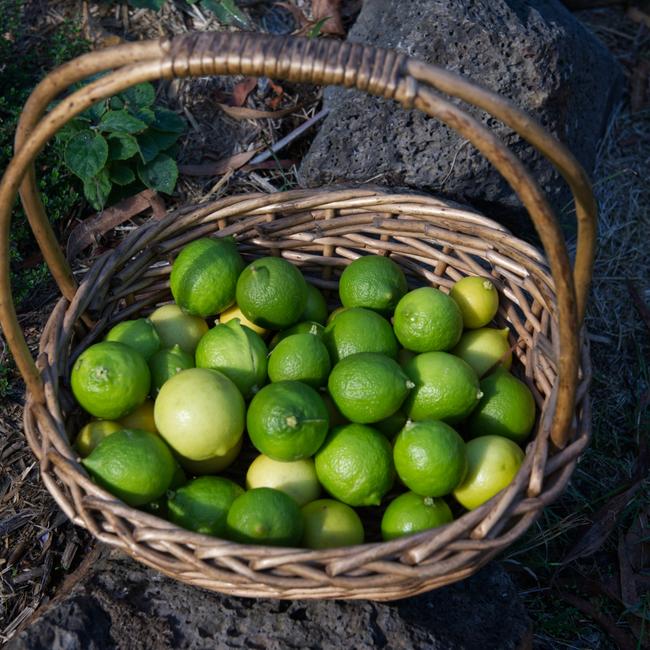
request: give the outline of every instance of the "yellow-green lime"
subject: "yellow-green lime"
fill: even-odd
[[[268,350],[260,335],[247,327],[240,324],[238,320],[231,320],[224,324],[218,324],[204,335],[197,346],[195,357],[197,368],[210,368],[220,371],[233,381],[244,397],[248,398],[258,390],[266,382]]]
[[[424,496],[409,491],[395,498],[388,506],[382,518],[381,529],[383,540],[388,541],[403,536],[413,534],[441,526],[452,521],[454,516],[444,499]]]
[[[474,437],[489,435],[501,435],[520,443],[526,440],[531,431],[534,424],[536,411],[534,398],[529,388],[521,381],[504,369],[499,368],[483,379],[480,384],[483,395],[479,403],[472,413],[467,423],[467,431]]]
[[[317,336],[307,333],[289,335],[280,341],[271,353],[268,362],[268,375],[271,382],[290,380],[300,381],[316,388],[324,386],[327,382],[331,367],[330,359],[328,351],[321,339]]]
[[[289,336],[306,333],[311,334],[322,340],[324,331],[324,326],[314,321],[302,321],[284,330],[279,331],[271,338],[269,345],[269,350],[273,350],[281,341]]]
[[[103,439],[115,432],[125,428],[117,422],[108,420],[91,420],[80,430],[75,440],[74,446],[82,458],[89,455]]]
[[[246,419],[248,433],[251,441],[258,451],[277,461],[294,461],[312,456],[321,446],[329,428],[329,414],[321,396],[311,387],[298,381],[283,381],[266,385],[254,397],[249,406]]]
[[[297,546],[302,536],[303,530],[303,518],[299,508],[294,500],[281,491],[270,488],[263,487],[249,490],[235,500],[231,506],[227,516],[227,534],[229,538],[237,542],[248,544],[259,544],[279,546]]]
[[[489,323],[497,313],[499,302],[498,292],[491,281],[485,278],[473,276],[463,278],[455,283],[451,290],[450,295],[460,308],[465,328],[472,329],[483,327]]]
[[[205,460],[192,460],[177,453],[177,457],[179,462],[184,469],[193,475],[197,476],[209,474],[218,474],[231,465],[238,457],[243,444],[243,437],[242,435],[234,445],[223,453],[217,454]]]
[[[231,480],[222,477],[210,476],[203,476],[193,480],[176,490],[168,496],[167,504],[169,519],[174,523],[189,530],[213,536],[223,536],[225,530],[227,514],[235,499],[243,494],[244,490]]]
[[[307,284],[299,269],[285,259],[277,257],[264,257],[249,264],[242,272],[237,282],[236,293],[236,301],[245,316],[256,324],[269,329],[285,329],[299,320],[305,308],[307,297]]]
[[[327,318],[328,314],[327,304],[323,295],[318,288],[309,283],[306,286],[307,290],[306,305],[299,319],[301,321],[311,321],[324,324]]]
[[[304,521],[304,530],[301,545],[311,549],[318,549],[335,548],[362,544],[364,540],[364,530],[362,522],[358,515],[350,506],[332,499],[320,499],[303,506],[301,510]]]
[[[339,296],[344,307],[362,307],[374,310],[384,314],[392,313],[401,298],[406,294],[408,289],[405,275],[401,269],[394,261],[387,257],[375,255],[365,255],[355,260],[345,268],[341,276],[339,284]]]
[[[328,390],[340,412],[352,422],[363,423],[371,423],[380,421],[392,415],[400,408],[413,384],[395,360],[380,353],[364,352],[345,357],[335,365],[328,379]]]
[[[170,278],[170,286],[175,302],[190,314],[202,317],[218,314],[235,302],[235,291],[238,278],[244,267],[244,263],[233,240],[223,239],[201,238],[190,243],[184,247],[173,263]]]
[[[473,330],[469,330],[463,333],[459,342],[451,352],[465,361],[473,368],[479,377],[483,376],[497,364],[507,370],[511,367],[512,355],[508,338],[509,328],[498,329],[492,328],[480,328]]]
[[[186,313],[177,304],[167,304],[156,309],[149,317],[159,336],[161,343],[161,348],[172,348],[176,345],[189,354],[194,355],[197,344],[201,338],[209,329],[207,323],[203,318]]]
[[[408,422],[395,439],[393,454],[396,471],[402,482],[411,490],[417,494],[430,497],[439,497],[451,493],[464,477],[467,467],[466,445],[460,435],[450,426],[439,420],[425,420],[418,422]]]
[[[269,487],[282,491],[294,499],[299,506],[303,505],[318,498],[321,488],[317,478],[313,459],[307,458],[295,461],[276,461],[261,453],[249,466],[246,476],[246,488],[251,489],[262,487]]]
[[[416,356],[407,363],[404,369],[415,386],[410,392],[405,402],[404,409],[408,417],[413,420],[438,419],[454,423],[467,417],[482,396],[477,375],[468,363],[453,355],[445,352],[428,352]]]
[[[148,362],[151,374],[152,386],[152,394],[155,396],[166,381],[179,372],[194,367],[194,356],[184,350],[177,344],[170,348],[162,349],[152,355]]]
[[[122,343],[111,341],[104,341],[90,346],[78,357],[73,366],[71,374],[71,389],[78,403],[90,414],[98,418],[116,420],[132,411],[145,400],[150,388],[150,372],[144,357],[134,349]]]
[[[376,352],[390,357],[394,359],[397,355],[398,347],[394,334],[389,322],[376,312],[363,308],[347,308],[326,326],[323,336],[324,342],[328,349],[332,362],[336,363],[345,357],[362,352]]]
[[[110,435],[100,442],[90,455],[81,461],[84,466],[91,474],[98,484],[131,506],[139,506],[161,497],[169,487],[175,474],[176,463],[168,447],[159,436],[146,431],[122,429]]]
[[[399,302],[395,310],[393,321],[395,335],[403,347],[409,350],[422,353],[430,351],[449,350],[458,342],[462,333],[463,323],[460,310],[454,300],[441,291],[432,287],[421,287],[406,294]]]
[[[121,342],[138,351],[148,361],[152,355],[160,349],[160,338],[150,319],[142,318],[135,320],[127,320],[119,323],[112,327],[106,335],[105,340]]]
[[[373,424],[373,427],[389,438],[392,439],[401,431],[407,422],[407,418],[404,412],[399,410],[390,416]]]
[[[366,425],[354,423],[333,428],[315,458],[315,465],[318,478],[323,487],[336,499],[352,506],[364,506],[379,505],[385,494],[391,489],[394,479],[394,471],[391,446],[386,437],[376,430]]]
[[[133,411],[127,415],[119,419],[118,421],[122,428],[131,429],[140,429],[154,433],[158,433],[155,425],[154,414],[154,404],[152,400],[147,399]]]
[[[261,336],[264,336],[268,331],[268,330],[255,324],[245,317],[238,305],[235,303],[230,307],[219,315],[219,323],[224,324],[235,319],[239,320],[240,324],[249,328]]]
[[[460,504],[469,510],[473,510],[487,501],[512,482],[524,459],[524,452],[511,440],[502,436],[488,435],[470,440],[467,444],[468,469],[463,481],[454,491],[453,495]]]
[[[326,320],[326,325],[329,325],[339,314],[345,312],[343,311],[347,311],[348,308],[343,306],[338,306],[340,307],[335,308],[329,315]]]

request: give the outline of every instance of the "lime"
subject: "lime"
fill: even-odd
[[[472,367],[479,377],[483,376],[498,363],[507,370],[511,367],[512,355],[508,338],[509,328],[498,329],[490,328],[480,328],[465,332],[456,346],[451,352],[465,361]]]
[[[405,275],[398,265],[388,257],[376,255],[366,255],[354,260],[342,273],[339,284],[339,296],[344,307],[362,307],[377,311],[384,314],[392,313],[399,301],[406,293],[408,289]]]
[[[459,503],[469,510],[473,510],[487,501],[508,485],[514,478],[524,459],[524,453],[513,441],[501,436],[488,435],[479,437],[469,441],[466,446],[468,462],[468,469],[465,477],[461,484],[454,490],[454,496]]]
[[[521,381],[502,368],[499,368],[483,379],[480,384],[483,395],[479,403],[472,413],[467,423],[467,430],[474,437],[488,435],[501,435],[520,443],[526,439],[532,430],[535,419],[535,400],[529,388]]]
[[[194,368],[181,371],[166,382],[161,389],[155,403],[154,411],[155,423],[161,435],[178,454],[190,460],[204,461],[223,455],[235,446],[243,433],[245,418],[245,405],[241,394],[233,382],[220,372],[210,369]]]
[[[243,441],[243,435],[233,446],[222,454],[215,455],[205,460],[192,460],[177,453],[177,457],[182,467],[190,473],[196,476],[208,474],[218,474],[232,464],[238,457],[242,447]]]
[[[449,507],[443,499],[423,496],[410,491],[395,498],[388,506],[384,513],[381,523],[382,538],[387,541],[403,536],[413,534],[443,525],[452,521],[453,516]]]
[[[269,350],[273,350],[278,344],[281,341],[289,336],[306,333],[311,334],[322,340],[324,331],[324,327],[319,323],[312,321],[302,321],[284,330],[278,332],[274,335],[269,344]]]
[[[141,353],[145,360],[149,360],[152,355],[160,349],[160,339],[150,319],[142,319],[122,321],[110,329],[105,338],[106,341],[117,341],[129,346]]]
[[[311,456],[321,447],[329,426],[329,414],[321,397],[314,389],[303,383],[295,381],[283,381],[267,385],[258,392],[250,403],[246,419],[248,432],[253,445],[262,453],[277,461],[294,461]]]
[[[347,308],[341,312],[325,328],[323,338],[334,364],[350,355],[362,352],[377,352],[396,359],[398,349],[397,342],[389,322],[384,318],[375,312],[364,308]]]
[[[165,382],[180,371],[195,367],[194,357],[176,344],[172,348],[159,350],[149,360],[149,368],[151,373],[152,383],[152,395],[157,395],[160,389]]]
[[[231,506],[235,499],[245,492],[239,485],[225,478],[213,476],[203,476],[193,480],[169,495],[167,504],[170,521],[189,530],[213,536],[223,536],[226,525],[226,517]]]
[[[127,415],[119,419],[120,428],[133,429],[138,429],[148,431],[152,433],[158,433],[155,425],[154,416],[154,403],[147,399],[133,411]]]
[[[424,352],[450,349],[459,341],[462,332],[463,324],[460,310],[454,301],[440,290],[430,287],[421,287],[406,294],[399,302],[395,310],[393,322],[395,334],[400,343],[407,349],[417,352]]]
[[[235,290],[238,277],[245,265],[232,239],[221,239],[201,238],[190,243],[184,247],[173,263],[170,278],[170,286],[175,302],[190,314],[202,317],[218,314],[235,302]]]
[[[348,310],[348,308],[343,306],[338,306],[340,307],[335,308],[329,315],[326,320],[326,325],[328,325],[340,314]]]
[[[279,546],[296,546],[302,537],[303,527],[303,519],[299,507],[293,499],[282,492],[271,488],[262,487],[253,489],[246,492],[234,501],[227,515],[227,533],[230,539],[241,543],[260,544]]]
[[[450,295],[460,308],[465,328],[472,329],[483,327],[489,323],[497,313],[499,302],[498,292],[491,281],[485,278],[472,276],[463,278],[455,283],[451,290]]]
[[[275,257],[264,257],[253,262],[244,269],[237,283],[236,293],[237,303],[246,317],[258,325],[272,329],[284,329],[298,321],[305,308],[307,297],[307,284],[299,269],[283,258]]]
[[[185,313],[177,304],[167,304],[156,309],[149,317],[155,328],[161,340],[161,348],[172,348],[176,345],[192,356],[200,339],[209,329],[207,323],[202,318]]]
[[[379,505],[383,496],[391,489],[394,479],[391,445],[381,433],[370,427],[362,424],[349,424],[333,428],[315,458],[315,465],[318,478],[325,489],[335,498],[351,506]]]
[[[373,424],[373,427],[389,438],[392,439],[401,431],[407,422],[407,418],[403,411],[399,410],[390,416]]]
[[[301,545],[311,549],[317,549],[334,548],[362,544],[364,540],[364,530],[363,525],[358,515],[350,506],[332,499],[320,499],[303,506],[301,510],[304,521],[304,530]]]
[[[175,472],[176,463],[169,449],[158,435],[146,431],[122,429],[110,435],[100,442],[87,458],[82,459],[82,463],[95,479],[98,484],[131,506],[139,506],[156,499],[163,495],[169,487]]]
[[[455,430],[443,422],[436,420],[425,420],[420,422],[408,422],[395,440],[393,454],[396,471],[402,482],[412,491],[423,496],[437,497],[449,494],[462,480],[467,468],[467,460],[464,440]]]
[[[473,369],[464,360],[445,352],[429,352],[418,355],[406,364],[404,370],[415,385],[406,400],[404,409],[408,417],[413,420],[434,419],[446,420],[453,423],[465,418],[477,404],[481,396],[478,379]]]
[[[328,314],[327,304],[323,295],[316,287],[309,283],[307,283],[307,294],[305,307],[299,319],[302,321],[312,321],[320,324],[324,324],[327,318]]]
[[[328,379],[328,390],[340,412],[352,422],[365,423],[377,422],[391,416],[400,408],[413,384],[394,359],[378,353],[365,352],[345,357],[335,365]]]
[[[117,422],[106,420],[92,420],[85,425],[79,432],[75,440],[74,446],[80,455],[80,456],[85,457],[91,453],[103,439],[115,432],[125,428]]]
[[[150,373],[144,357],[134,349],[122,343],[110,341],[104,341],[90,346],[75,361],[71,374],[71,386],[73,394],[81,406],[89,413],[99,418],[115,420],[129,413],[145,400],[150,388]]]
[[[268,487],[282,491],[294,499],[299,507],[319,497],[321,488],[317,478],[314,463],[311,457],[295,461],[284,462],[274,460],[263,454],[256,457],[249,467],[246,476],[246,488],[251,489],[261,487]]]
[[[266,381],[267,365],[267,347],[259,335],[247,327],[240,324],[238,320],[231,320],[224,324],[218,324],[204,335],[197,346],[195,357],[197,367],[218,370],[232,380],[245,398],[251,397]]]
[[[261,336],[263,336],[269,331],[264,328],[257,325],[246,318],[237,304],[234,304],[219,315],[219,323],[224,324],[232,320],[237,319],[243,327],[244,325]]]
[[[290,380],[301,381],[315,388],[326,385],[331,366],[328,350],[320,338],[308,333],[291,335],[281,340],[273,350],[270,355],[268,363],[268,374],[271,382]]]

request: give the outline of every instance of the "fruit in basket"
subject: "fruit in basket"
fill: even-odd
[[[445,350],[449,350],[457,344],[462,334],[463,322],[460,310],[455,302],[447,295],[441,291],[432,287],[421,287],[406,294],[399,302],[395,310],[393,321],[395,335],[403,347],[414,352],[423,352]]]
[[[363,307],[384,314],[391,314],[400,300],[407,292],[408,288],[405,276],[401,269],[394,261],[387,257],[376,255],[366,255],[358,258],[345,268],[341,276],[339,284],[339,296],[344,307]]]
[[[292,335],[306,333],[311,334],[323,340],[324,326],[314,321],[301,321],[284,330],[277,332],[270,341],[269,346],[269,350],[273,350],[282,340]]]
[[[265,343],[257,333],[247,327],[240,324],[238,320],[232,320],[224,324],[218,324],[207,332],[200,340],[195,353],[196,364],[197,368],[210,368],[220,371],[233,381],[244,397],[248,398],[258,390],[266,382],[267,366],[267,355],[268,351]]]
[[[171,452],[160,436],[141,430],[123,429],[112,434],[100,442],[90,455],[81,461],[99,485],[132,506],[140,506],[161,497],[169,487],[175,472],[176,464]]]
[[[140,429],[154,433],[158,432],[155,425],[154,414],[154,403],[147,399],[133,411],[127,415],[119,419],[118,421],[122,428],[133,429]]]
[[[106,341],[117,341],[125,344],[141,353],[148,362],[149,358],[160,349],[160,338],[153,325],[149,319],[142,318],[135,320],[129,320],[123,321],[117,324],[110,329],[105,338]]]
[[[313,459],[307,458],[295,461],[276,461],[261,453],[249,466],[246,476],[246,488],[251,489],[259,487],[268,487],[280,490],[294,499],[299,506],[303,505],[318,498],[321,488],[317,478]]]
[[[177,304],[167,304],[156,309],[149,317],[155,328],[161,340],[161,348],[172,348],[177,345],[188,354],[194,355],[197,344],[201,338],[209,329],[207,324],[203,318],[186,313]]]
[[[115,432],[120,430],[124,427],[117,422],[108,420],[92,420],[82,427],[75,440],[74,445],[81,457],[86,457],[92,452],[103,439]]]
[[[298,321],[304,311],[307,299],[307,284],[299,269],[285,259],[277,257],[264,257],[254,261],[243,270],[237,282],[236,293],[236,301],[245,316],[256,324],[269,329],[285,329]]]
[[[221,313],[219,315],[218,323],[225,324],[233,320],[238,320],[241,325],[249,328],[261,336],[264,336],[268,331],[268,330],[252,322],[246,318],[237,304],[236,303]]]
[[[373,427],[389,438],[392,439],[401,431],[407,422],[407,418],[405,414],[402,410],[398,410],[397,412],[386,418],[377,422],[373,423]]]
[[[326,320],[326,325],[328,325],[340,314],[348,310],[349,308],[342,306],[338,306],[340,307],[335,308],[328,316]]]
[[[317,336],[307,333],[294,334],[282,339],[272,351],[268,361],[268,375],[271,382],[290,380],[300,381],[316,388],[326,385],[331,367],[330,359],[328,351],[321,339]]]
[[[329,414],[321,397],[314,389],[303,383],[295,381],[284,381],[269,384],[260,390],[250,402],[246,418],[247,430],[252,443],[262,453],[277,461],[294,461],[312,456],[321,446],[327,434],[329,426]]]
[[[483,376],[498,363],[507,370],[511,367],[512,355],[508,338],[509,332],[508,328],[498,329],[485,327],[464,332],[460,340],[451,352],[465,361],[471,366],[479,377]]]
[[[229,239],[200,238],[186,245],[173,262],[170,278],[170,286],[175,302],[190,314],[202,317],[219,314],[235,302],[235,291],[238,278],[245,265],[237,249],[235,242]]]
[[[393,455],[396,471],[402,482],[412,491],[422,496],[439,497],[449,494],[463,480],[467,467],[466,445],[461,437],[452,427],[438,420],[426,420],[419,422],[408,422],[394,441]]]
[[[179,372],[183,370],[195,367],[194,357],[176,344],[172,348],[159,350],[149,360],[149,366],[151,374],[152,390],[152,394],[155,396],[166,381]]]
[[[394,359],[381,354],[368,352],[355,354],[344,358],[335,365],[328,379],[328,390],[341,414],[351,421],[359,423],[371,423],[380,421],[392,415],[400,408],[413,384]]]
[[[466,445],[468,462],[468,470],[461,484],[454,490],[453,495],[460,504],[469,510],[473,510],[487,501],[511,483],[524,460],[524,453],[519,446],[509,439],[501,436],[487,435],[470,440]]]
[[[324,324],[327,318],[328,314],[327,304],[323,295],[318,288],[307,282],[307,288],[306,305],[299,319],[301,321],[312,321],[320,324]]]
[[[464,327],[470,329],[482,328],[489,323],[497,313],[499,302],[498,292],[492,282],[486,278],[470,276],[456,282],[450,291],[450,295],[458,305],[462,314]]]
[[[315,465],[318,478],[323,487],[336,499],[352,506],[362,506],[379,505],[382,499],[391,488],[394,480],[394,472],[391,446],[385,436],[367,425],[353,423],[333,428],[315,458]]]
[[[76,400],[87,412],[96,417],[104,419],[115,420],[120,418],[132,411],[145,400],[150,388],[150,372],[144,357],[134,349],[122,343],[110,341],[104,341],[92,345],[82,352],[73,365],[71,376],[71,387]]]
[[[382,538],[387,541],[403,536],[417,533],[446,524],[453,520],[453,515],[448,505],[442,498],[426,497],[410,491],[397,496],[387,507],[382,518],[381,525]]]
[[[317,549],[334,548],[362,544],[364,540],[364,530],[362,522],[358,515],[350,506],[332,499],[320,499],[303,506],[301,510],[304,521],[304,530],[301,545],[311,549]]]
[[[182,467],[190,473],[196,476],[211,474],[217,474],[231,465],[237,458],[240,454],[243,442],[243,435],[233,446],[222,454],[218,454],[205,460],[192,460],[177,454],[178,460]]]
[[[176,374],[163,385],[155,402],[154,412],[155,422],[160,434],[175,452],[191,461],[205,461],[224,455],[237,444],[243,433],[245,418],[245,404],[241,394],[233,382],[222,373],[215,370],[202,368],[192,368]]]

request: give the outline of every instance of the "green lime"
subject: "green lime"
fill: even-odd
[[[392,415],[400,408],[413,384],[394,359],[378,353],[366,352],[345,357],[335,365],[328,379],[328,390],[340,412],[352,422],[363,423],[371,423],[380,421]]]
[[[461,312],[457,305],[450,297],[439,290],[431,287],[422,287],[406,294],[396,306],[393,322],[395,334],[400,343],[407,349],[417,352],[424,352],[451,349],[458,341],[462,333],[463,325]]]
[[[416,356],[403,368],[415,386],[410,392],[406,400],[404,409],[408,417],[413,420],[438,419],[453,423],[464,419],[473,409],[482,395],[479,388],[479,382],[475,372],[464,360],[445,352],[428,352]]]
[[[316,388],[326,385],[331,366],[329,354],[323,342],[319,337],[308,333],[291,335],[281,340],[273,350],[270,355],[268,363],[268,374],[271,382],[290,380],[300,381]]]
[[[534,425],[536,412],[534,398],[529,388],[521,381],[502,368],[499,368],[481,381],[480,386],[483,395],[479,403],[472,413],[467,423],[467,430],[474,437],[488,435],[497,435],[504,436],[520,443],[526,440]]]
[[[91,474],[98,484],[131,506],[139,506],[161,497],[169,487],[175,474],[176,463],[169,449],[158,435],[146,431],[122,429],[103,439],[89,456],[81,461],[84,466]]]
[[[289,336],[306,333],[311,334],[322,340],[324,331],[324,327],[319,323],[312,321],[302,321],[284,330],[278,332],[274,335],[269,344],[269,350],[273,350],[281,341]]]
[[[327,304],[323,295],[318,288],[307,282],[307,292],[306,305],[299,319],[302,321],[311,321],[324,324],[327,318],[328,314]]]
[[[151,373],[153,393],[151,394],[157,395],[160,389],[165,382],[180,371],[195,367],[194,357],[176,344],[172,348],[159,350],[149,360],[149,368]]]
[[[168,519],[167,495],[170,490],[174,490],[181,487],[187,482],[187,478],[181,466],[177,463],[176,463],[173,477],[168,490],[166,494],[142,506],[141,509],[162,518]]]
[[[74,447],[82,457],[88,456],[104,438],[124,428],[120,423],[108,420],[92,420],[85,425],[79,432],[74,443]]]
[[[151,400],[147,399],[134,410],[127,415],[119,419],[120,428],[131,429],[138,429],[148,431],[152,433],[158,433],[155,423],[154,416],[154,404]]]
[[[402,482],[412,491],[423,496],[437,497],[449,494],[462,480],[468,467],[464,440],[455,430],[443,422],[436,420],[425,420],[420,422],[408,422],[395,440],[393,454],[396,471]]]
[[[267,355],[268,351],[266,345],[259,335],[247,327],[240,325],[239,320],[233,319],[224,324],[218,324],[203,336],[197,347],[195,357],[197,367],[218,370],[232,380],[245,398],[251,397],[266,382],[267,366]]]
[[[172,348],[176,345],[189,354],[194,355],[196,347],[200,339],[209,329],[207,323],[200,317],[191,315],[185,312],[177,304],[167,304],[156,309],[149,317],[155,328],[160,338],[162,348]]]
[[[472,276],[463,278],[455,283],[450,292],[452,298],[460,308],[465,328],[472,329],[483,327],[489,323],[497,313],[499,302],[498,292],[491,281],[485,278]]]
[[[255,324],[246,318],[237,304],[236,303],[227,309],[219,314],[219,323],[225,324],[232,320],[238,320],[241,325],[247,327],[261,336],[264,336],[268,331],[268,330]]]
[[[178,459],[184,469],[193,475],[197,476],[209,474],[218,474],[231,465],[238,457],[242,447],[243,441],[243,435],[231,448],[222,453],[217,454],[205,460],[193,460],[180,456]]]
[[[472,367],[479,377],[483,376],[498,363],[507,370],[511,367],[512,355],[508,338],[509,328],[498,329],[490,328],[480,328],[464,332],[459,342],[451,352],[465,361]]]
[[[391,446],[385,436],[369,426],[354,423],[333,428],[315,458],[316,471],[319,481],[332,496],[342,502],[352,506],[379,505],[383,496],[391,489],[394,479],[394,472]]]
[[[388,417],[373,424],[373,427],[389,438],[392,439],[401,431],[407,422],[407,418],[403,411],[399,410]]]
[[[466,446],[468,462],[468,469],[465,477],[461,484],[454,490],[454,496],[459,503],[469,510],[473,510],[487,501],[511,483],[524,460],[524,452],[511,440],[502,436],[489,435],[479,437],[469,441]]]
[[[452,521],[453,516],[449,507],[443,499],[423,496],[410,491],[399,496],[390,503],[384,513],[381,523],[382,538],[387,541],[403,536],[413,534],[441,526]]]
[[[277,257],[264,257],[251,263],[243,270],[237,283],[236,294],[237,303],[246,317],[256,324],[271,329],[285,329],[299,320],[305,308],[307,297],[307,284],[299,269],[285,259]]]
[[[282,492],[271,488],[262,487],[253,489],[246,492],[234,501],[227,515],[227,533],[229,538],[237,542],[251,544],[259,544],[279,546],[296,546],[301,540],[303,529],[303,519],[299,507],[293,499]]]
[[[75,361],[71,374],[71,388],[76,399],[87,412],[98,418],[116,420],[132,411],[146,399],[150,386],[150,372],[144,357],[134,349],[122,343],[110,341],[105,341],[89,346]]]
[[[339,294],[342,304],[346,307],[362,307],[377,311],[384,314],[392,313],[400,300],[407,292],[408,288],[404,273],[396,263],[387,257],[375,255],[365,255],[353,261],[342,273],[339,284]]]
[[[106,341],[114,341],[123,343],[136,350],[148,361],[152,355],[160,349],[160,339],[150,319],[142,319],[122,321],[110,329],[105,338]]]
[[[274,488],[283,492],[294,499],[299,507],[319,497],[321,488],[317,478],[313,459],[306,458],[295,461],[276,461],[263,454],[256,457],[249,467],[246,476],[246,488],[251,489],[262,487]]]
[[[244,490],[240,486],[225,478],[213,476],[203,476],[193,480],[169,495],[167,504],[170,521],[184,528],[200,533],[216,536],[223,536],[225,531],[227,514],[235,499],[243,494]]]
[[[398,347],[396,339],[389,322],[376,312],[362,308],[347,308],[326,326],[323,336],[323,340],[329,351],[332,362],[336,363],[345,357],[362,352],[374,352],[386,355],[394,359],[397,355]]]
[[[184,247],[173,263],[170,278],[170,286],[175,302],[189,313],[197,316],[204,317],[217,314],[233,304],[235,300],[235,289],[238,278],[245,265],[233,240],[223,239],[201,238],[190,243]]]
[[[302,540],[302,545],[311,549],[318,549],[335,548],[362,544],[364,540],[364,530],[362,522],[358,515],[350,506],[332,499],[320,499],[303,506],[301,510],[304,521],[304,530]]]
[[[277,461],[293,461],[312,456],[321,446],[329,428],[329,414],[321,397],[314,389],[303,383],[295,381],[283,381],[270,384],[261,389],[251,401],[247,414],[247,429],[253,445],[262,453]]]
[[[329,315],[326,320],[326,325],[328,325],[340,314],[348,310],[348,308],[343,306],[338,306],[340,307],[335,308]]]

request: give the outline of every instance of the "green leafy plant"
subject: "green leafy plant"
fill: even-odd
[[[234,0],[185,0],[189,4],[198,4],[201,8],[214,14],[219,22],[225,25],[233,25],[245,29],[251,29],[250,19],[239,9]],[[132,7],[151,9],[157,11],[161,9],[165,4],[167,0],[127,0]]]

